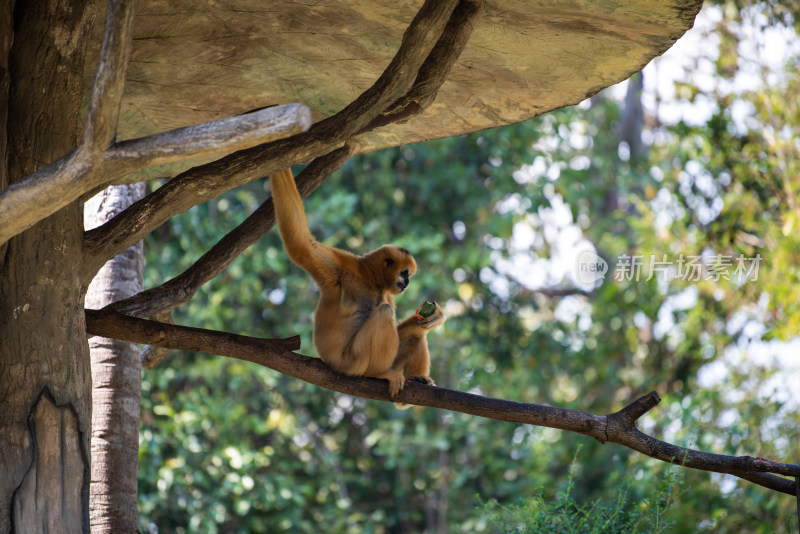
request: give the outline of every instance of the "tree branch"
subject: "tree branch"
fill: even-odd
[[[800,466],[789,464],[779,464],[770,460],[748,456],[736,457],[703,452],[674,445],[657,439],[643,433],[635,427],[635,421],[660,402],[660,396],[654,391],[636,400],[618,412],[607,416],[607,428],[608,440],[618,443],[662,461],[704,470],[732,474],[777,491],[787,492],[791,489],[786,479],[768,474],[775,473],[790,476],[800,473]]]
[[[423,65],[420,68],[413,86],[403,97],[396,101],[361,130],[358,135],[395,122],[404,122],[428,107],[433,103],[440,89],[470,38],[485,10],[485,0],[461,0],[453,12],[443,33]]]
[[[311,111],[303,104],[289,104],[281,106],[275,106],[244,114],[181,128],[142,138],[117,143],[106,156],[106,160],[132,160],[137,162],[137,170],[194,157],[204,158],[221,155],[306,131],[311,125]]]
[[[594,292],[574,287],[546,287],[533,288],[525,288],[520,291],[520,296],[526,296],[538,294],[550,298],[557,298],[571,296],[591,297]]]
[[[140,352],[140,358],[142,363],[142,367],[150,369],[154,368],[167,358],[172,351],[168,348],[151,345],[145,345]],[[169,311],[162,313],[155,313],[151,318],[155,321],[168,324],[174,324],[174,319],[171,312]]]
[[[146,290],[127,299],[111,304],[108,308],[126,315],[142,317],[165,313],[189,301],[202,285],[215,277],[246,249],[257,241],[272,228],[275,222],[273,203],[271,198],[265,202],[242,223],[224,237],[196,262],[184,272],[160,286]],[[354,146],[347,143],[344,147],[314,160],[296,177],[297,188],[304,199],[320,186],[327,178],[347,161],[354,151]]]
[[[242,356],[253,353],[257,354],[261,352],[282,354],[300,348],[300,336],[283,339],[264,339],[188,327],[184,327],[126,316],[113,311],[86,309],[87,334],[118,339],[123,339],[118,335],[123,333],[127,341],[178,350],[185,350],[193,352],[204,352],[209,349],[228,352]]]
[[[659,396],[653,392],[638,399],[618,412],[603,417],[580,411],[492,398],[417,383],[411,380],[397,397],[390,399],[386,382],[378,379],[350,377],[335,372],[320,360],[290,352],[289,342],[259,339],[213,331],[163,324],[122,315],[112,311],[86,310],[87,330],[90,334],[171,348],[222,355],[255,363],[322,387],[366,398],[435,407],[501,420],[573,431],[593,437],[601,442],[615,442],[659,460],[697,469],[734,475],[774,490],[793,495],[797,492],[794,480],[779,477],[771,473],[800,477],[800,466],[775,462],[761,458],[728,456],[701,452],[667,443],[641,433],[635,426],[635,420],[660,402]]]
[[[401,46],[392,61],[375,83],[353,102],[338,113],[313,125],[306,133],[232,154],[217,161],[191,169],[179,175],[143,200],[132,206],[104,225],[86,233],[87,266],[86,270],[89,275],[107,260],[154,230],[172,216],[242,184],[328,153],[341,146],[393,103],[397,101],[412,88],[419,71],[443,33],[458,0],[427,0],[405,32]]]
[[[459,0],[426,0],[404,34],[400,48],[389,65],[372,87],[334,116],[319,122],[319,133],[326,135],[343,135],[346,139],[357,133],[376,116],[381,113],[396,100],[406,94],[412,87],[420,70],[443,34]]]
[[[103,40],[92,90],[81,145],[82,149],[92,152],[105,150],[112,144],[116,135],[120,107],[131,50],[131,44],[137,0],[108,0]]]
[[[0,244],[89,192],[102,188],[127,174],[153,166],[193,157],[204,158],[234,151],[298,133],[307,130],[311,121],[309,109],[303,103],[265,109],[245,115],[212,121],[117,144],[106,150],[96,151],[87,149],[82,145],[57,161],[14,183],[0,194]],[[129,245],[115,252],[107,259],[126,249]],[[131,244],[142,239],[138,237]]]

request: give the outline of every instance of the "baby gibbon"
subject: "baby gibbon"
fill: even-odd
[[[396,325],[394,297],[405,290],[417,269],[415,261],[409,250],[388,244],[362,256],[321,244],[310,234],[303,205],[291,171],[287,169],[273,174],[270,179],[275,212],[281,238],[288,255],[293,262],[308,272],[319,286],[320,296],[314,319],[313,342],[321,359],[332,368],[347,375],[381,378],[389,381],[389,395],[393,397],[403,389],[406,378],[419,377],[423,382],[433,385],[434,381],[429,377],[430,361],[426,337],[428,332],[445,322],[445,316],[439,305],[431,316],[419,319],[415,314]]]

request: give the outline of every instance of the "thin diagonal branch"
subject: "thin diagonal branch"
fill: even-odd
[[[144,317],[168,312],[185,303],[207,282],[216,276],[247,248],[257,241],[272,228],[275,222],[273,203],[271,198],[265,202],[242,223],[224,237],[195,263],[183,273],[162,285],[142,292],[127,299],[115,303],[107,307],[123,314]],[[298,189],[303,198],[307,197],[350,157],[355,148],[347,143],[344,147],[316,159],[305,168],[296,178]]]
[[[593,291],[588,291],[583,289],[572,287],[536,287],[538,288],[524,289],[520,290],[520,296],[541,295],[550,298],[557,298],[571,296],[591,297],[593,295]]]
[[[135,204],[104,225],[86,233],[86,273],[88,277],[107,260],[157,228],[170,217],[242,184],[328,153],[338,148],[411,89],[419,71],[443,33],[457,0],[427,0],[406,31],[401,45],[393,60],[373,86],[336,115],[315,124],[306,133],[265,145],[235,153],[214,162],[191,169],[181,174],[141,201]]]
[[[407,120],[428,107],[434,102],[440,88],[449,75],[452,68],[471,37],[473,31],[478,24],[485,10],[485,0],[461,0],[453,12],[445,30],[419,71],[412,87],[408,93],[388,107],[384,112],[376,117],[358,133],[364,133],[388,124]]]
[[[446,409],[501,420],[567,430],[591,436],[602,442],[615,442],[659,460],[697,469],[734,475],[777,491],[793,495],[797,492],[794,480],[780,477],[774,472],[795,477],[800,476],[800,465],[786,464],[760,458],[728,456],[701,452],[667,443],[641,433],[635,426],[635,420],[661,401],[655,392],[646,395],[620,411],[606,416],[599,416],[580,411],[492,398],[409,382],[396,398],[389,398],[387,383],[378,379],[349,377],[335,372],[320,360],[290,352],[285,346],[270,340],[263,340],[213,331],[162,324],[126,316],[110,311],[86,310],[87,331],[91,334],[166,347],[222,355],[256,363],[313,384],[340,392],[378,400],[387,400]]]
[[[413,86],[420,69],[428,59],[436,44],[444,33],[458,0],[427,0],[423,5],[404,34],[400,48],[389,65],[372,87],[334,116],[319,122],[320,134],[340,132],[346,139],[359,131],[377,115],[381,113],[396,100],[407,93]],[[341,124],[345,128],[341,132]],[[372,112],[364,113],[365,109]]]
[[[116,135],[120,106],[131,50],[131,44],[137,0],[108,0],[103,40],[92,90],[81,144],[81,148],[90,151],[100,151],[109,147],[113,142]]]

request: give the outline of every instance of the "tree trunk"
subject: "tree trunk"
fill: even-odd
[[[13,10],[10,0],[0,0],[0,192],[8,186],[8,165],[7,136],[8,100],[10,84],[10,76],[9,67],[10,53],[13,40]],[[2,266],[7,244],[3,243],[0,247],[0,266]]]
[[[0,532],[69,532],[88,532],[89,436],[91,417],[91,378],[83,308],[84,286],[79,277],[83,235],[80,205],[75,202],[11,240],[0,259],[0,396],[3,400],[0,424]],[[8,53],[9,78],[8,95],[1,104],[7,109],[7,183],[11,183],[70,151],[77,144],[86,39],[94,19],[94,2],[65,0],[17,1],[13,7],[13,46],[7,29],[13,1],[3,0],[0,11],[3,53]]]
[[[628,86],[621,115],[619,121],[619,139],[629,146],[630,161],[646,156],[646,151],[642,141],[642,131],[644,124],[644,109],[641,99],[644,86],[643,79],[644,72],[638,72],[629,78]]]
[[[93,407],[92,412],[90,514],[91,530],[92,534],[105,533],[135,532],[137,528],[137,496],[138,444],[141,380],[141,365],[140,348],[138,344],[100,337],[92,337],[89,341],[91,360],[93,389],[92,393]],[[90,284],[86,299],[87,308],[99,309],[113,302],[129,297],[142,291],[143,246],[141,242],[106,263]],[[144,182],[130,185],[112,186],[92,198],[84,207],[84,223],[87,230],[99,226],[143,196],[145,192]]]

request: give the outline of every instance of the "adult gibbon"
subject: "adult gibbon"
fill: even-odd
[[[432,315],[421,319],[415,314],[396,325],[394,297],[405,290],[416,271],[416,262],[408,250],[388,244],[362,256],[321,244],[310,233],[301,199],[291,171],[287,169],[273,174],[270,179],[275,212],[281,238],[288,255],[293,262],[308,272],[319,286],[320,296],[314,319],[313,342],[321,359],[332,368],[347,375],[381,378],[388,381],[390,396],[394,397],[404,386],[406,378],[419,377],[424,383],[435,384],[429,376],[430,362],[426,336],[429,331],[443,323],[446,318],[438,304]]]

